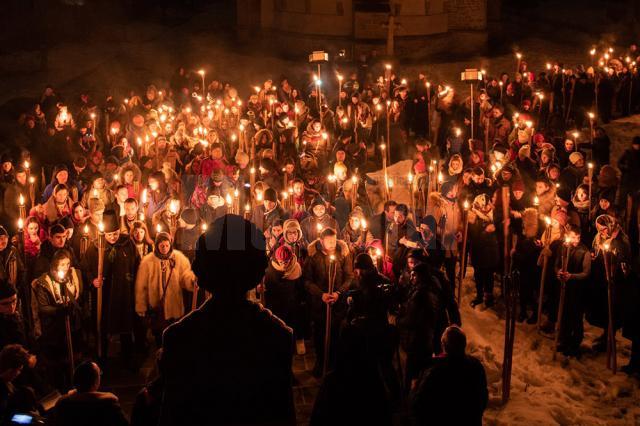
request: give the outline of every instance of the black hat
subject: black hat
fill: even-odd
[[[420,220],[420,225],[426,225],[431,231],[431,232],[435,234],[437,226],[435,217],[431,215],[427,215]]]
[[[119,218],[114,210],[106,210],[103,214],[103,219],[102,219],[104,227],[104,232],[109,233],[118,231],[120,228]]]
[[[192,208],[187,208],[182,211],[180,218],[187,224],[190,225],[196,225],[197,221],[197,215],[196,211]]]
[[[561,185],[556,191],[556,196],[561,200],[567,203],[571,202],[571,193],[570,189],[565,186],[567,185]]]
[[[264,275],[268,260],[265,254],[265,239],[263,233],[252,223],[237,215],[228,214],[217,219],[197,241],[195,257],[192,266],[194,272],[198,278],[198,285],[214,293],[216,298],[234,298],[241,301],[246,297],[246,291],[256,286]]]
[[[7,231],[4,227],[0,225],[0,236],[8,236],[8,232]]]
[[[632,140],[632,145],[640,145],[640,136],[635,136]]]
[[[0,163],[13,162],[13,160],[10,154],[6,153],[4,155],[3,153],[1,157],[0,158]]]
[[[0,280],[0,300],[7,299],[15,295],[16,294],[16,290],[15,289],[8,281],[4,280]]]
[[[277,195],[276,191],[272,188],[268,188],[268,189],[264,191],[264,200],[266,201],[277,202]]]
[[[370,270],[374,269],[374,265],[371,256],[368,255],[370,254],[365,253],[361,253],[356,256],[356,258],[354,264],[354,268],[357,269]]]

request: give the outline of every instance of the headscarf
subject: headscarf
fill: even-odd
[[[473,202],[472,209],[473,212],[484,221],[489,221],[493,222],[493,207],[490,199],[487,194],[483,193],[477,196],[476,196]],[[486,211],[488,207],[490,209]]]
[[[170,258],[172,254],[173,247],[172,243],[172,239],[169,233],[165,232],[161,232],[156,235],[155,241],[154,254],[158,258],[162,260],[166,260]],[[170,243],[171,247],[169,251],[166,255],[161,254],[159,250],[159,246],[162,241],[167,241]]]
[[[596,256],[598,256],[600,251],[604,248],[605,244],[610,246],[612,241],[617,237],[621,229],[615,218],[607,214],[602,214],[596,218],[595,224],[604,227],[608,232],[609,237],[605,238],[602,234],[602,232],[598,232],[595,237],[592,246],[594,250]]]

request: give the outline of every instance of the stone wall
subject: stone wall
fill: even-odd
[[[448,13],[449,30],[487,30],[487,0],[445,0],[445,8]]]

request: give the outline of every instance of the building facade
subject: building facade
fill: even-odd
[[[274,49],[282,54],[296,54],[316,49],[344,49],[348,55],[355,56],[374,49],[383,54],[389,52],[402,57],[421,56],[453,51],[460,53],[477,52],[485,47],[487,40],[487,30],[492,11],[500,0],[236,0],[238,33],[242,38],[253,40],[259,38],[266,48]]]

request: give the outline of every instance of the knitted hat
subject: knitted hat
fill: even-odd
[[[371,257],[366,253],[361,253],[356,256],[356,258],[354,264],[354,269],[369,270],[370,270],[374,269],[374,265]]]
[[[581,153],[577,152],[574,152],[569,155],[569,160],[571,164],[576,165],[577,162],[581,160],[583,160],[583,156]]]
[[[196,225],[198,216],[194,208],[187,208],[182,211],[180,218],[188,225]]]
[[[523,181],[518,179],[519,180],[515,180],[512,185],[512,190],[513,192],[517,191],[521,191],[524,192],[525,188]]]
[[[285,244],[282,245],[276,249],[275,254],[275,259],[278,263],[283,264],[287,264],[293,259],[294,255],[294,254],[290,247]]]

